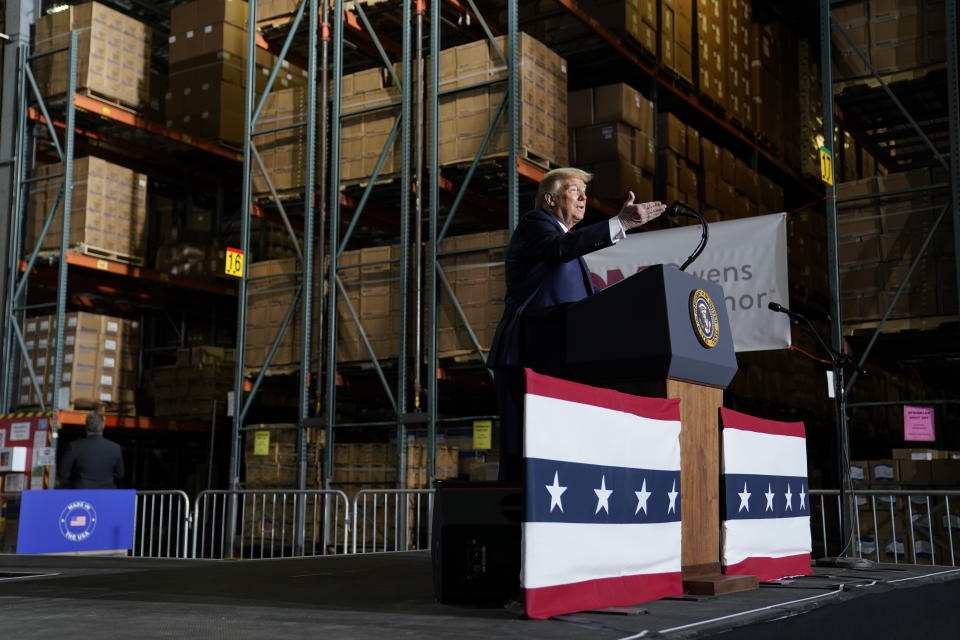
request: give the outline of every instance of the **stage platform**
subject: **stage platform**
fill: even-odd
[[[0,636],[7,638],[230,638],[455,638],[459,640],[501,638],[688,638],[715,637],[727,639],[856,638],[954,638],[960,635],[960,568],[883,564],[872,570],[816,569],[816,574],[754,591],[709,598],[670,599],[644,604],[626,613],[588,612],[541,621],[525,620],[518,604],[495,607],[448,606],[434,602],[430,556],[426,551],[278,560],[218,561],[0,555]]]

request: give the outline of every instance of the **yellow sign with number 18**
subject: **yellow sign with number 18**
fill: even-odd
[[[242,250],[228,247],[226,250],[225,259],[225,271],[226,275],[242,278],[244,273],[244,254]]]

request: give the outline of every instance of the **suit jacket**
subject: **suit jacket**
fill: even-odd
[[[523,366],[521,351],[522,319],[526,312],[580,300],[594,293],[595,289],[582,256],[611,245],[609,222],[602,222],[565,232],[552,214],[541,210],[531,210],[522,217],[511,237],[506,254],[506,295],[504,312],[494,336],[487,362],[488,367]]]
[[[59,475],[62,488],[81,489],[117,489],[117,483],[124,475],[124,466],[121,450],[118,444],[106,439],[101,434],[88,434],[86,438],[75,441],[69,444],[61,462]]]

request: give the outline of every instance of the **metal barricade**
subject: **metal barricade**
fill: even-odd
[[[947,490],[858,489],[850,492],[856,504],[857,519],[851,524],[855,555],[877,562],[957,566],[960,547],[960,490]],[[811,490],[811,527],[814,539],[814,555],[838,555],[845,552],[839,531],[841,506],[839,490]]]
[[[346,494],[338,490],[257,490],[217,491],[210,490],[199,493],[194,506],[191,558],[233,558],[240,559],[314,556],[349,552],[350,510]],[[302,527],[297,526],[298,510],[302,519]]]
[[[352,506],[353,524],[352,553],[358,553],[430,549],[432,539],[432,516],[435,489],[367,489],[359,491],[354,497]]]
[[[136,511],[134,545],[131,556],[136,557],[161,558],[189,558],[189,541],[191,512],[189,498],[182,490],[142,491],[138,490],[136,494]]]

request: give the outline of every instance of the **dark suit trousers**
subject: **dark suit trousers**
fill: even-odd
[[[525,390],[524,368],[517,366],[502,366],[494,369],[495,384],[500,414],[500,458],[498,478],[501,481],[522,481],[523,457],[524,396]]]

